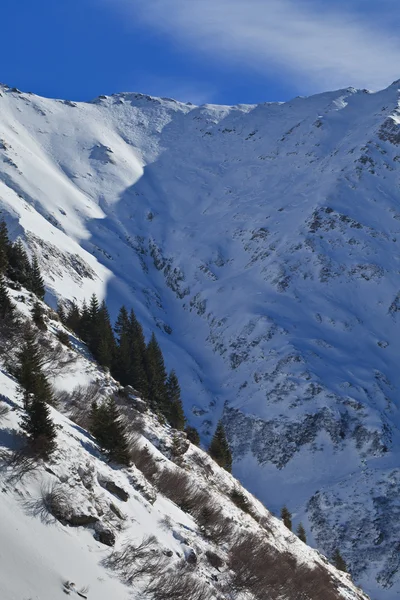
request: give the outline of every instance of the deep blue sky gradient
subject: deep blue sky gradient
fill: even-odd
[[[307,85],[292,84],[290,77],[276,69],[265,74],[248,69],[244,64],[225,63],[214,60],[210,55],[190,52],[183,46],[153,29],[135,22],[134,15],[127,24],[113,6],[98,0],[1,0],[0,5],[1,39],[0,70],[0,82],[45,96],[87,101],[99,95],[125,91],[135,91],[163,96],[170,95],[184,101],[225,103],[229,104],[284,100],[309,92]],[[368,12],[368,1],[352,0],[358,9]],[[381,0],[384,5],[392,0]]]

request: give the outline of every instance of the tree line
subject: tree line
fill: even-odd
[[[200,437],[196,429],[186,423],[181,396],[181,390],[175,370],[167,372],[163,355],[154,332],[146,345],[143,329],[134,312],[122,305],[113,328],[106,302],[99,302],[94,294],[89,302],[84,302],[81,308],[74,302],[67,311],[59,304],[58,312],[61,322],[79,336],[87,345],[97,362],[104,368],[108,368],[113,377],[124,386],[132,386],[141,397],[148,399],[151,409],[164,417],[173,428],[185,431],[190,442],[200,444]],[[52,404],[54,400],[50,386],[42,370],[40,353],[34,328],[25,326],[22,345],[17,354],[18,362],[15,372],[23,393],[26,414],[23,421],[23,427],[33,445],[42,447],[43,454],[48,454],[54,449],[55,432],[52,428],[48,404]],[[37,298],[32,309],[32,319],[37,328],[44,331],[43,307],[39,301],[44,299],[45,287],[36,255],[30,260],[21,240],[11,242],[4,218],[0,223],[0,321],[4,327],[13,328],[16,319],[15,308],[9,296],[4,277],[32,292]],[[91,414],[95,436],[102,444],[105,450],[113,444],[104,443],[106,438],[115,440],[115,432],[110,431],[119,428],[120,438],[124,437],[118,421],[118,409],[110,401],[102,407],[91,407]],[[219,421],[208,452],[220,466],[231,472],[232,457],[223,424]],[[119,449],[120,456],[124,455],[124,450]],[[99,433],[102,426],[104,433]]]
[[[176,373],[172,369],[168,374],[160,346],[154,332],[146,345],[143,329],[133,310],[128,311],[124,305],[121,308],[113,328],[107,306],[104,301],[100,303],[93,293],[89,303],[84,302],[81,309],[74,302],[68,311],[59,305],[58,313],[62,322],[73,331],[85,342],[96,361],[104,368],[108,368],[112,376],[124,386],[132,386],[142,398],[147,399],[152,410],[162,415],[171,426],[178,430],[184,430],[186,423],[182,402],[180,385]]]

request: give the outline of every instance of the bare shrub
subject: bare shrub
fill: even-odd
[[[11,473],[8,477],[8,481],[14,484],[21,481],[26,477],[33,474],[38,469],[39,465],[37,457],[32,452],[30,446],[24,445],[18,449],[11,452],[11,454],[4,455],[3,458],[7,467],[11,468]]]
[[[71,392],[62,391],[57,394],[56,401],[67,410],[71,411],[70,416],[71,420],[81,427],[86,430],[89,429],[90,423],[90,410],[93,402],[99,402],[102,397],[99,384],[91,383],[89,386],[83,386],[79,385]]]
[[[194,484],[192,479],[181,468],[173,469],[165,468],[160,474],[156,481],[157,489],[176,504],[183,510],[189,513],[195,518],[200,515],[209,502],[209,495],[206,491]]]
[[[0,421],[5,418],[8,414],[9,412],[9,408],[5,403],[1,402],[0,403]]]
[[[252,514],[252,508],[250,503],[248,499],[242,490],[239,486],[235,486],[230,493],[230,498],[235,505],[244,512],[248,514]]]
[[[71,347],[70,339],[68,334],[64,331],[63,330],[59,330],[56,335],[57,338],[59,342],[65,346],[70,349]]]
[[[207,480],[212,477],[214,473],[212,467],[209,463],[206,457],[197,452],[196,452],[191,455],[190,459],[195,465],[199,467],[200,471]]]
[[[147,446],[143,447],[138,436],[133,434],[128,441],[129,454],[133,463],[143,474],[149,482],[154,483],[155,480],[159,472],[159,468],[155,458],[148,449]]]
[[[104,565],[108,568],[116,571],[122,580],[127,584],[131,584],[136,578],[150,575],[154,577],[161,575],[167,565],[167,558],[160,549],[155,536],[147,536],[137,545],[130,543],[125,544],[121,550],[112,552],[104,561]]]
[[[211,600],[214,595],[213,590],[205,583],[201,581],[193,575],[189,573],[184,573],[176,571],[169,571],[161,574],[152,580],[145,589],[143,596],[152,600]]]
[[[234,531],[234,524],[230,519],[226,517],[222,509],[211,498],[205,506],[203,506],[196,518],[198,524],[204,533],[205,536],[216,544],[227,543],[230,541]]]
[[[39,501],[42,507],[42,510],[53,516],[53,517],[59,521],[65,520],[67,512],[67,509],[70,503],[70,499],[65,489],[59,484],[53,483],[48,486],[41,488],[41,497]]]
[[[183,509],[188,510],[189,499],[193,491],[193,485],[189,477],[183,470],[178,468],[174,469],[164,468],[159,475],[156,481],[157,490]]]
[[[75,363],[77,359],[77,355],[74,353],[66,353],[62,343],[53,344],[52,340],[45,335],[40,334],[38,339],[41,352],[41,366],[46,371],[51,371],[54,376],[61,372],[68,366]]]
[[[207,550],[205,554],[209,564],[213,567],[218,570],[223,567],[224,563],[223,559],[216,553],[210,550]]]
[[[307,565],[300,565],[294,556],[288,552],[280,552],[266,541],[262,536],[254,533],[246,533],[232,548],[229,556],[228,565],[233,574],[231,584],[236,592],[244,593],[249,592],[258,600],[263,600],[267,597],[271,600],[277,600],[284,597],[293,597],[294,589],[296,594],[295,598],[307,598],[307,600],[336,600],[340,597],[328,572],[316,565],[314,569]]]
[[[269,517],[263,516],[258,520],[259,525],[260,525],[267,533],[271,535],[273,534],[273,530],[271,524],[271,520]]]

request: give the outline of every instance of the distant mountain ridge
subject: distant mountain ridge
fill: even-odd
[[[399,514],[400,481],[399,394],[400,389],[398,315],[400,308],[399,242],[400,238],[400,136],[399,81],[377,94],[351,88],[286,102],[234,107],[207,105],[201,107],[137,94],[118,94],[85,103],[46,99],[0,87],[0,202],[12,234],[21,235],[31,249],[39,254],[50,299],[59,297],[81,301],[95,291],[115,308],[123,302],[131,303],[149,332],[156,324],[169,367],[177,369],[191,421],[208,440],[218,418],[223,415],[234,455],[234,473],[276,512],[284,503],[305,523],[315,545],[328,555],[339,546],[357,580],[373,597],[395,599],[400,591]]]

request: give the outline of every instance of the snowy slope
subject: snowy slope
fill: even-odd
[[[217,419],[223,414],[234,452],[235,474],[275,512],[285,503],[307,524],[315,545],[328,555],[338,545],[359,581],[378,598],[397,598],[400,591],[398,540],[399,484],[399,341],[397,319],[400,308],[399,235],[400,210],[398,204],[400,145],[399,81],[375,95],[364,90],[347,89],[284,103],[252,106],[196,106],[131,93],[99,98],[88,104],[49,100],[2,87],[0,102],[0,199],[13,236],[22,235],[42,259],[50,302],[58,296],[81,300],[95,291],[115,309],[124,302],[134,306],[148,333],[157,326],[169,366],[178,369],[189,417],[207,440]]]
[[[126,585],[116,571],[111,569],[107,559],[127,543],[137,544],[150,535],[156,537],[154,550],[164,555],[169,567],[178,569],[181,577],[187,568],[214,593],[213,598],[241,600],[244,596],[234,594],[229,584],[231,574],[224,564],[229,550],[243,532],[265,535],[267,529],[269,542],[277,553],[287,552],[299,563],[314,568],[319,567],[334,580],[338,600],[367,600],[366,596],[353,585],[348,575],[335,570],[324,557],[301,542],[279,521],[271,516],[259,502],[248,495],[255,519],[239,510],[225,494],[239,484],[199,449],[189,444],[181,463],[181,468],[190,474],[192,487],[203,486],[221,505],[235,528],[235,536],[217,545],[209,540],[193,518],[152,487],[135,466],[122,469],[106,463],[92,437],[63,414],[52,408],[52,417],[58,426],[57,449],[47,465],[40,464],[22,474],[19,464],[8,466],[8,457],[21,442],[20,421],[22,410],[21,395],[15,381],[3,366],[0,376],[1,395],[0,400],[0,596],[2,600],[61,600],[65,595],[100,600],[138,598],[150,578],[157,577],[157,572],[135,578],[131,585]],[[70,392],[73,385],[87,386],[96,382],[105,398],[118,385],[92,362],[80,342],[71,336],[73,350],[62,350],[63,357],[53,371],[52,383],[59,392]],[[142,443],[160,468],[177,468],[168,457],[175,433],[169,427],[161,425],[151,412],[142,414],[143,426]],[[61,522],[49,512],[45,494],[52,490],[61,491],[66,522]],[[55,344],[54,334],[64,328],[49,315],[46,339]],[[116,539],[114,549],[100,542],[97,534],[104,530],[113,532]],[[24,312],[32,305],[28,294],[13,294],[18,308]],[[218,553],[223,563],[217,570],[206,559],[206,551]],[[94,522],[83,524],[82,518],[91,517]],[[229,590],[227,596],[221,591],[227,584]],[[4,415],[5,406],[10,410]]]

